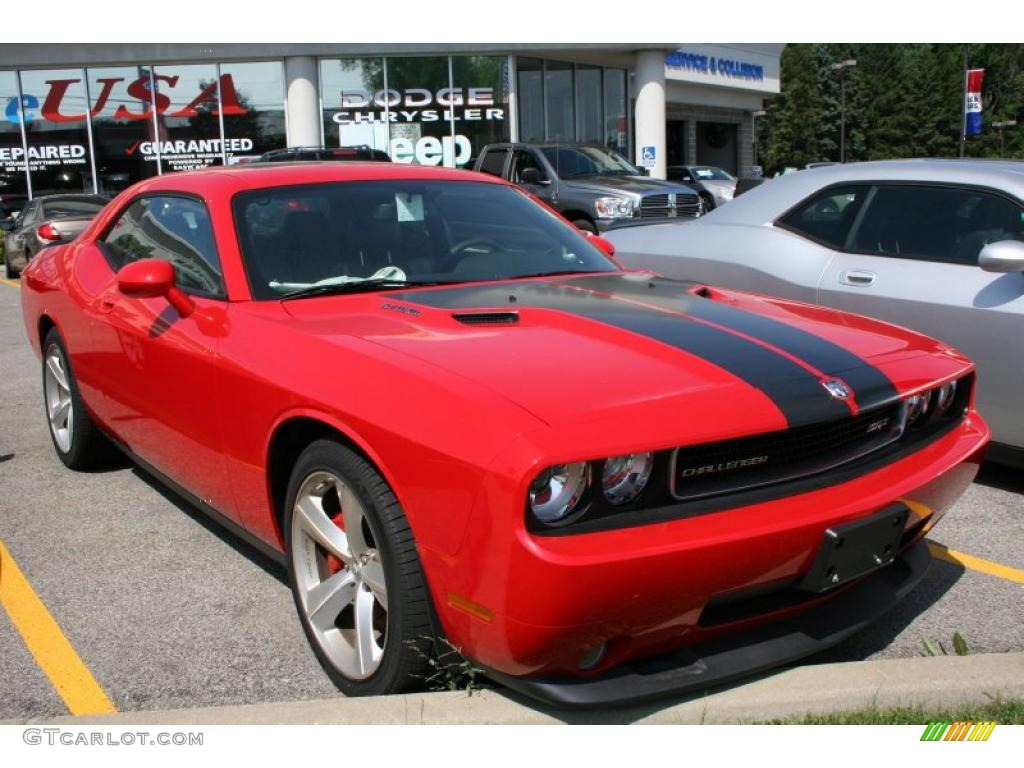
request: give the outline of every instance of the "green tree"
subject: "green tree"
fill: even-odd
[[[770,170],[787,165],[801,165],[821,159],[821,139],[825,122],[822,101],[820,58],[812,44],[789,44],[783,51],[781,59],[782,93],[770,103],[767,110],[763,151],[765,163]]]
[[[966,50],[970,67],[986,69],[982,95],[984,111],[982,136],[967,138],[966,155],[974,157],[1003,157],[1024,159],[1024,44],[831,44],[825,45],[793,44],[785,48],[781,62],[782,92],[770,105],[759,127],[759,137],[767,166],[801,165],[818,159],[839,160],[840,84],[846,82],[846,160],[869,160],[908,157],[956,157],[959,153],[963,117],[964,83],[963,58]],[[1003,129],[1000,148],[1000,131],[991,127],[994,121],[1017,120],[1020,125]],[[856,59],[857,66],[837,72],[831,65],[847,59]]]

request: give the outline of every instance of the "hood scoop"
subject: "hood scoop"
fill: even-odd
[[[519,323],[519,316],[518,312],[464,312],[462,313],[455,313],[451,316],[457,321],[469,325],[507,325]]]
[[[689,293],[698,297],[715,301],[727,301],[726,297],[720,292],[705,285],[702,285],[690,290]]]

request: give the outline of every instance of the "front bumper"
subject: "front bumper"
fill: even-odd
[[[833,646],[867,625],[894,606],[924,578],[932,559],[922,541],[906,551],[890,565],[871,574],[839,594],[823,602],[817,609],[740,633],[721,637],[702,644],[683,648],[658,657],[625,663],[603,674],[580,678],[517,677],[488,669],[486,674],[507,687],[549,704],[562,707],[582,707],[627,705],[665,696],[695,693],[807,657]]]
[[[522,530],[510,539],[497,514],[477,516],[456,558],[425,556],[444,630],[466,655],[508,685],[544,697],[548,688],[576,679],[592,700],[608,690],[602,682],[646,667],[645,659],[681,659],[667,668],[689,670],[670,677],[693,681],[692,664],[699,661],[710,668],[695,684],[704,687],[808,655],[856,630],[913,586],[917,578],[898,578],[892,599],[878,598],[878,612],[835,624],[814,615],[843,616],[856,595],[899,574],[894,565],[822,596],[790,600],[792,590],[812,569],[827,529],[860,521],[898,502],[910,510],[896,552],[913,562],[910,552],[974,480],[990,431],[974,412],[957,428],[916,451],[863,474],[825,486],[735,508],[662,519],[645,525],[569,536],[538,536]],[[478,512],[504,508],[521,488],[485,483]],[[758,628],[793,621],[818,643],[778,629],[769,649]],[[688,689],[654,680],[649,696]],[[602,642],[608,649],[593,669],[584,662]],[[472,613],[460,607],[468,603],[486,610]],[[729,650],[728,664],[720,654],[723,647]]]
[[[689,223],[698,218],[701,214],[682,213],[675,216],[649,217],[639,217],[615,219],[595,219],[595,225],[600,233],[626,228],[669,223]]]

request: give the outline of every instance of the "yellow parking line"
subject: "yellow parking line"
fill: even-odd
[[[16,281],[10,280],[6,278],[0,278],[0,283],[2,283],[13,287],[20,288],[20,283]]]
[[[935,542],[928,541],[927,545],[930,552],[934,557],[966,568],[1020,584],[1024,584],[1024,571],[953,550]]]
[[[0,542],[0,601],[36,661],[73,715],[114,714],[117,710],[76,652],[57,623],[39,598],[2,542]]]

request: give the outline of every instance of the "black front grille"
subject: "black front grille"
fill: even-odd
[[[699,199],[697,195],[685,193],[678,193],[674,194],[663,194],[649,195],[642,198],[638,214],[642,218],[670,217],[678,215],[689,215],[696,214],[699,210]]]
[[[678,500],[695,499],[728,491],[733,492],[822,472],[875,451],[899,439],[903,429],[902,403],[894,404],[861,413],[853,417],[748,437],[681,448],[674,454],[670,472],[671,494]]]
[[[646,210],[669,209],[669,198],[668,194],[663,194],[661,195],[650,195],[643,198],[641,202],[641,210]]]

